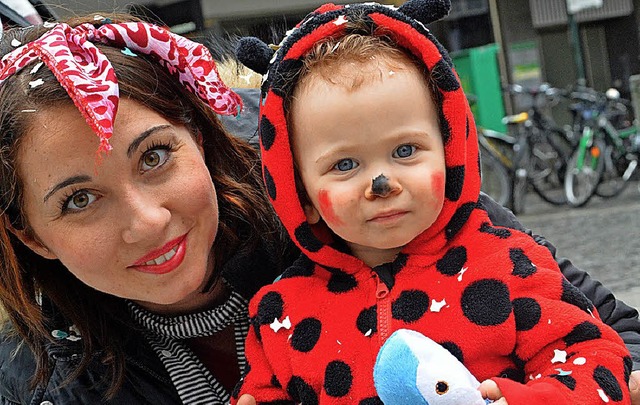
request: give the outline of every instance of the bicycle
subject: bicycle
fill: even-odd
[[[563,186],[567,160],[573,148],[564,131],[553,124],[551,119],[544,114],[538,102],[538,98],[543,95],[548,99],[559,96],[559,91],[546,84],[536,88],[526,89],[518,85],[512,85],[505,89],[512,94],[524,94],[532,97],[532,105],[528,112],[504,117],[502,122],[510,129],[508,134],[483,128],[479,129],[479,141],[482,159],[482,189],[497,201],[517,214],[524,212],[526,195],[529,185],[544,200],[555,205],[561,205],[567,203]]]
[[[621,100],[617,90],[609,89],[604,95],[591,89],[585,89],[572,93],[571,97],[579,101],[574,107],[580,115],[582,128],[579,143],[569,162],[570,168],[565,179],[565,190],[569,204],[575,207],[583,206],[595,195],[608,198],[618,195],[625,187],[637,167],[640,153],[640,135],[637,127],[624,118],[628,115],[627,103]]]

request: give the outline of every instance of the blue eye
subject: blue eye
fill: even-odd
[[[410,156],[415,152],[416,148],[415,146],[407,144],[399,146],[394,152],[393,155],[394,158],[406,158]]]
[[[338,162],[338,163],[334,165],[334,169],[338,170],[339,171],[347,171],[352,170],[357,167],[358,167],[358,164],[352,159],[343,159]]]

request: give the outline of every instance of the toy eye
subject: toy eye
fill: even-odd
[[[447,382],[443,381],[438,381],[436,384],[435,389],[436,387],[436,393],[440,395],[443,395],[448,392],[449,388],[449,384]]]

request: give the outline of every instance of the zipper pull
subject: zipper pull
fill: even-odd
[[[376,292],[376,297],[377,299],[381,299],[385,298],[388,294],[389,290],[385,283],[380,279],[378,275],[374,272],[374,277],[376,280],[377,285]]]

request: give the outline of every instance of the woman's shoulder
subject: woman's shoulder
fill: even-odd
[[[36,366],[36,362],[33,354],[22,338],[18,336],[8,322],[3,324],[0,330],[0,399],[18,403],[29,403],[32,395],[32,390],[30,387],[30,377],[35,374]]]

